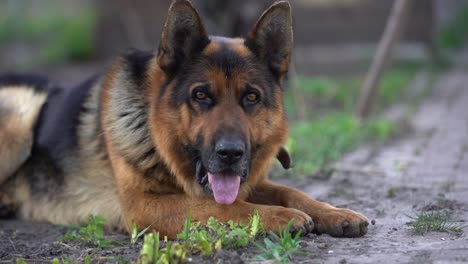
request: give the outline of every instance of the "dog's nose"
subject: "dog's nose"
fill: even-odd
[[[240,139],[219,139],[215,146],[215,151],[219,158],[224,162],[228,164],[232,164],[240,160],[244,154],[245,152],[245,143]]]

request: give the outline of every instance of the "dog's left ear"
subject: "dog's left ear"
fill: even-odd
[[[197,11],[189,0],[174,0],[169,9],[167,18],[164,26],[158,51],[158,65],[168,74],[174,74],[180,67],[182,63],[200,54],[209,41],[207,34]]]
[[[269,68],[278,79],[280,79],[287,73],[291,56],[291,51],[293,44],[293,37],[292,22],[291,7],[289,3],[285,1],[281,1],[275,3],[264,12],[246,38],[245,45],[255,54],[268,65]]]
[[[284,169],[288,169],[292,167],[292,159],[288,152],[285,148],[286,147],[282,146],[279,151],[277,155],[277,158],[283,167]]]

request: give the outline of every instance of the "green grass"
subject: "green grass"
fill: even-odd
[[[395,188],[390,188],[389,190],[388,188],[387,194],[387,198],[395,198],[397,194],[397,189]]]
[[[293,236],[289,233],[292,221],[283,230],[279,228],[279,236],[273,233],[269,234],[273,239],[265,238],[266,234],[258,212],[254,212],[247,223],[229,221],[224,223],[217,220],[213,217],[209,218],[206,226],[197,221],[192,221],[190,215],[186,220],[177,241],[169,241],[165,238],[164,242],[160,241],[159,232],[146,233],[149,227],[139,232],[135,228],[131,234],[131,243],[135,243],[138,238],[144,235],[143,243],[137,263],[179,263],[186,262],[191,256],[198,255],[213,258],[219,250],[231,250],[244,248],[255,245],[261,249],[263,253],[257,258],[262,259],[272,259],[278,262],[287,262],[295,254],[303,253],[299,241],[300,232]],[[104,217],[90,215],[87,225],[75,230],[68,231],[59,241],[64,242],[73,241],[83,243],[87,245],[91,244],[100,248],[109,248],[115,246],[115,242],[104,238],[104,225],[105,221]],[[66,256],[52,260],[56,263],[73,263],[73,260]],[[85,256],[85,263],[90,263],[91,256]],[[17,263],[25,263],[25,259],[17,259]],[[264,237],[263,244],[259,242]]]
[[[423,212],[425,211],[417,213],[415,216],[407,216],[413,220],[407,224],[412,227],[413,227],[416,234],[422,235],[432,231],[445,232],[453,234],[460,234],[467,225],[457,223],[452,220],[452,216],[449,212],[445,211],[431,211]]]
[[[319,78],[313,79],[300,77],[297,83],[297,87],[291,87],[291,89],[299,89],[307,105],[307,120],[300,120],[293,114],[297,112],[297,105],[291,92],[286,93],[285,102],[290,121],[290,129],[289,136],[286,146],[294,161],[294,169],[293,174],[305,175],[325,170],[329,170],[332,163],[338,160],[346,153],[351,151],[364,142],[371,143],[384,143],[394,134],[397,124],[379,116],[383,109],[400,101],[405,93],[410,81],[421,66],[419,62],[403,64],[392,68],[383,76],[375,103],[375,111],[373,116],[364,122],[357,120],[353,114],[355,103],[360,91],[361,78],[357,78],[345,80],[335,80],[328,78]]]
[[[357,98],[360,92],[363,76],[341,80],[334,79],[326,77],[308,78],[303,76],[299,76],[297,81],[296,87],[291,87],[286,94],[285,103],[290,119],[294,121],[296,119],[294,115],[297,111],[297,102],[295,102],[291,89],[298,89],[307,103],[308,117],[315,118],[331,111],[338,112],[353,112]],[[396,64],[387,71],[382,78],[378,89],[378,93],[375,104],[377,110],[395,103],[399,100],[416,72],[420,69],[424,62],[422,61],[415,61]]]
[[[437,32],[435,38],[436,46],[441,49],[453,50],[462,48],[466,42],[468,34],[468,6],[464,6],[460,8],[453,18]]]
[[[249,223],[236,223],[232,221],[225,223],[220,222],[213,217],[210,217],[206,225],[203,225],[199,222],[192,222],[190,217],[187,218],[182,233],[178,235],[178,239],[184,240],[192,252],[198,252],[204,255],[212,255],[214,251],[221,249],[231,249],[244,247],[248,245],[259,235],[264,233],[264,229],[259,216],[256,212],[250,219]]]
[[[288,262],[294,254],[303,254],[299,240],[300,232],[293,237],[289,231],[292,224],[292,220],[284,229],[279,228],[279,236],[273,233],[269,235],[274,239],[265,238],[265,232],[258,213],[254,213],[246,224],[229,221],[225,223],[220,222],[211,216],[206,225],[202,225],[200,222],[192,221],[190,215],[185,221],[182,232],[178,236],[178,241],[167,242],[165,246],[161,245],[159,234],[158,232],[153,232],[145,235],[143,245],[138,259],[138,263],[179,263],[187,261],[190,256],[195,255],[201,255],[207,257],[213,257],[220,249],[230,250],[244,248],[251,245],[256,245],[262,252],[257,259],[262,260],[272,259],[277,262]],[[263,243],[258,241],[263,237]]]
[[[284,230],[279,229],[279,236],[271,231],[270,234],[274,240],[267,238],[264,239],[264,245],[258,243],[254,243],[263,253],[256,258],[263,261],[273,259],[277,263],[289,263],[289,262],[295,254],[305,254],[305,252],[301,251],[301,247],[299,239],[300,237],[300,231],[294,237],[289,231],[293,221],[290,221]]]
[[[16,259],[16,264],[26,264],[26,262],[24,258],[20,258]]]
[[[48,10],[45,12],[32,13],[27,7],[19,2],[14,4],[17,8],[8,9],[8,2],[0,3],[0,46],[5,44],[14,43],[25,43],[29,45],[32,43],[40,48],[38,53],[31,59],[32,63],[44,64],[45,63],[55,63],[66,59],[73,60],[84,60],[90,58],[94,51],[95,35],[95,27],[97,22],[95,10],[85,8],[77,10],[72,14],[64,12],[65,8],[60,2],[54,1],[43,1],[41,11]],[[19,15],[22,19],[17,19]]]
[[[364,123],[360,123],[351,113],[343,112],[330,112],[321,117],[309,122],[295,122],[290,125],[289,137],[287,142],[286,147],[293,157],[295,173],[305,174],[321,170],[328,169],[330,164],[340,159],[344,153],[352,150],[365,140],[370,140],[384,142],[391,136],[394,130],[394,125],[388,120],[381,118],[370,120]]]
[[[87,243],[91,243],[100,248],[109,248],[113,246],[113,242],[104,238],[104,226],[105,220],[103,217],[90,215],[86,226],[81,227],[77,230],[69,231],[59,240],[63,242],[76,241]]]
[[[149,226],[139,232],[138,231],[137,225],[135,221],[133,219],[132,222],[132,226],[131,239],[131,243],[134,244],[136,243],[138,239],[144,235],[152,225]]]
[[[154,232],[145,235],[143,244],[140,255],[138,259],[138,263],[175,263],[184,262],[188,256],[196,254],[209,257],[214,255],[219,249],[233,249],[245,247],[252,243],[259,235],[264,234],[263,226],[260,220],[258,213],[255,213],[246,224],[229,221],[225,223],[220,222],[211,216],[206,225],[202,225],[199,221],[191,221],[191,216],[189,215],[184,224],[182,232],[178,236],[179,241],[168,242],[165,247],[161,247],[158,232]]]

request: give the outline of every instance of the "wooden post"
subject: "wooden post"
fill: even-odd
[[[360,93],[355,114],[360,120],[365,119],[369,115],[376,93],[378,84],[395,44],[400,36],[412,0],[395,0],[393,7],[385,28],[382,38],[379,43],[376,52]]]

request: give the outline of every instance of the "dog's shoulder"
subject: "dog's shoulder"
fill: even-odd
[[[128,162],[140,172],[151,170],[158,166],[159,159],[158,154],[151,138],[148,123],[149,116],[148,101],[146,90],[148,89],[148,77],[154,53],[132,49],[127,51],[116,60],[106,74],[105,80],[103,82],[103,91],[101,101],[103,104],[101,113],[102,115],[102,126],[107,139],[113,146],[120,156],[124,157]]]

